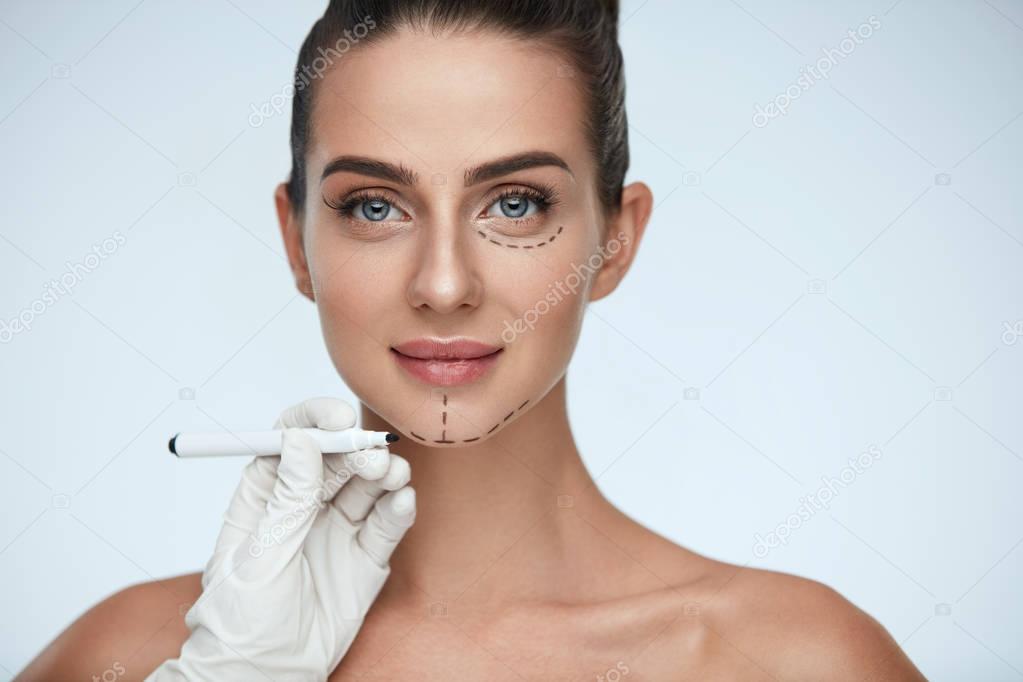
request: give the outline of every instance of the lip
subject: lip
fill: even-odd
[[[496,362],[502,352],[502,348],[464,337],[447,339],[435,338],[418,338],[393,346],[390,350],[396,361],[402,368],[414,377],[430,385],[449,386],[468,384],[481,378]]]

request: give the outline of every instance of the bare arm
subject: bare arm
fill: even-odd
[[[87,611],[59,635],[16,677],[15,681],[90,679],[123,682],[142,680],[163,661],[177,656],[188,634],[183,614],[201,592],[199,573],[131,586],[114,594]]]

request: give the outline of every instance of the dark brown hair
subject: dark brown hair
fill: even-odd
[[[491,30],[518,38],[534,40],[563,54],[586,99],[587,119],[583,122],[590,149],[598,169],[597,194],[606,214],[620,208],[621,192],[629,161],[623,59],[617,37],[619,0],[331,0],[323,16],[313,25],[300,50],[295,71],[291,129],[292,168],[287,187],[293,210],[302,215],[306,191],[305,157],[310,138],[315,80],[346,50],[382,39],[405,26],[418,30]]]

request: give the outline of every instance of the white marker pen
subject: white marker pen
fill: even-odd
[[[169,440],[170,452],[181,458],[231,456],[258,456],[281,455],[283,430],[275,430],[240,432],[190,432],[178,433]],[[324,430],[316,428],[304,428],[300,429],[314,438],[323,453],[339,453],[352,452],[377,446],[385,446],[400,439],[397,434],[354,428],[336,431]]]

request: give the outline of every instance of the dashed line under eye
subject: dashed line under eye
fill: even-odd
[[[515,249],[538,249],[546,246],[553,241],[562,233],[564,226],[559,226],[555,234],[546,239],[528,244],[516,244],[501,240],[500,241],[493,238],[493,235],[489,235],[481,230],[477,230],[477,234],[491,243],[508,248]]]

